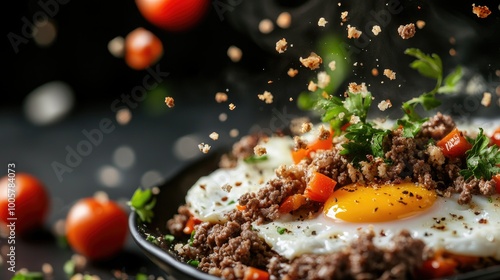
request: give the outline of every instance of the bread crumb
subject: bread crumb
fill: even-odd
[[[348,25],[347,28],[348,33],[347,37],[350,39],[353,38],[357,39],[358,38],[362,35],[362,32],[356,29],[358,28],[354,27],[350,26],[352,25]]]
[[[314,125],[310,122],[304,122],[303,124],[302,122],[301,129],[301,133],[306,133],[310,131],[311,131],[311,130],[313,126]]]
[[[234,138],[238,137],[239,133],[239,130],[234,128],[235,129],[231,129],[229,133],[230,137]]]
[[[381,101],[378,105],[378,108],[382,111],[384,111],[393,106],[392,105],[392,104],[390,100],[389,99]]]
[[[207,153],[208,153],[211,148],[211,146],[207,144],[203,143],[202,143],[198,145],[198,147],[201,152],[206,154]]]
[[[263,101],[265,101],[266,104],[270,104],[273,103],[273,95],[268,91],[264,91],[264,93],[262,94],[258,94],[258,98]]]
[[[318,139],[323,140],[325,140],[329,138],[331,133],[330,132],[329,130],[324,127],[326,126],[321,125],[319,128],[319,132]]]
[[[291,16],[291,14],[287,12],[283,12],[279,14],[277,18],[276,23],[280,28],[286,29],[290,27],[292,19]]]
[[[340,17],[342,22],[346,22],[347,21],[348,11],[343,11],[345,12],[341,12],[341,17]]]
[[[242,50],[239,48],[233,45],[229,47],[227,51],[227,55],[233,63],[234,62],[238,62],[241,60],[242,56]]]
[[[227,101],[228,97],[226,93],[224,92],[217,92],[215,95],[215,99],[217,103],[222,103],[226,101]]]
[[[294,100],[293,97],[290,97],[289,100],[291,102]]]
[[[376,36],[382,31],[380,26],[378,25],[374,25],[372,29],[372,33]]]
[[[328,22],[324,17],[321,17],[318,21],[318,26],[323,27],[325,27]]]
[[[405,25],[400,25],[398,28],[398,32],[402,39],[408,39],[413,38],[416,32],[415,25],[412,23],[410,23]]]
[[[330,84],[331,79],[330,75],[329,75],[324,71],[322,71],[318,73],[317,78],[318,81],[317,86],[322,89],[323,89],[328,86],[329,82]]]
[[[284,53],[287,49],[287,42],[285,38],[282,38],[282,39],[276,42],[276,51],[279,53]]]
[[[426,22],[422,20],[418,20],[416,23],[417,28],[419,29],[423,29],[425,27],[426,23]]]
[[[230,102],[229,107],[230,110],[234,110],[236,107],[232,102],[231,104]]]
[[[371,71],[372,76],[374,76],[374,77],[378,76],[379,73],[377,68],[373,68]]]
[[[453,48],[452,47],[449,51],[450,56],[456,56],[457,53],[455,49]]]
[[[395,72],[390,69],[384,69],[384,70],[383,74],[388,78],[391,80],[397,79],[396,78],[396,72]]]
[[[354,124],[356,124],[360,122],[360,118],[358,116],[352,115],[350,119],[349,123]]]
[[[294,143],[294,149],[297,150],[302,149],[306,149],[307,147],[307,142],[299,136],[295,136],[293,137]]]
[[[311,52],[311,54],[306,58],[304,58],[300,57],[299,59],[303,66],[307,67],[312,70],[319,68],[322,63],[322,59],[320,56],[313,52]]]
[[[296,117],[298,118],[293,118],[290,122],[289,128],[292,135],[299,135],[303,133],[302,130],[303,124],[306,123],[310,122],[310,119],[307,117]]]
[[[263,155],[267,154],[267,152],[266,148],[260,145],[256,145],[254,148],[254,154],[258,156],[263,156]]]
[[[166,105],[170,108],[174,107],[175,105],[174,98],[170,97],[166,97],[165,100]]]
[[[312,92],[316,91],[318,88],[317,84],[312,81],[310,81],[308,85],[308,90]]]
[[[264,34],[268,34],[272,32],[274,29],[274,25],[272,21],[268,19],[264,19],[260,21],[258,27],[259,31]]]
[[[215,132],[212,132],[209,136],[211,139],[215,141],[218,140],[219,136],[219,134]]]
[[[288,76],[292,77],[292,78],[296,76],[298,74],[298,70],[297,69],[289,68],[289,70],[287,72]]]
[[[108,47],[108,51],[115,57],[117,58],[121,58],[124,56],[125,50],[125,40],[123,37],[119,36],[117,37],[116,37],[110,41],[109,42],[107,46]]]
[[[221,188],[222,190],[228,193],[231,191],[232,187],[231,185],[226,183],[227,184],[222,185]]]
[[[357,83],[353,82],[351,84],[350,82],[348,88],[349,92],[354,93],[364,93],[368,92],[366,85],[364,82],[359,85]]]
[[[486,107],[489,107],[491,104],[492,94],[488,92],[484,92],[483,95],[481,102],[482,105]]]
[[[485,18],[489,16],[491,13],[490,9],[486,6],[475,6],[475,4],[472,4],[472,12],[477,15],[477,17],[481,18]]]
[[[328,66],[332,72],[333,71],[336,69],[336,61],[335,60],[331,61],[328,65]]]
[[[218,116],[219,121],[224,122],[227,120],[227,115],[226,113],[223,113],[219,114],[219,118]]]

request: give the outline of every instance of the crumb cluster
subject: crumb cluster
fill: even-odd
[[[410,23],[405,25],[400,25],[398,28],[398,32],[402,39],[408,39],[413,38],[416,32],[415,25],[412,23]]]
[[[486,6],[477,6],[474,4],[472,4],[472,11],[476,16],[480,18],[484,18],[488,17],[491,13],[490,9]]]
[[[313,52],[311,52],[311,53],[308,57],[304,58],[300,57],[299,59],[303,66],[304,66],[312,70],[318,69],[322,63],[322,59],[320,56]]]

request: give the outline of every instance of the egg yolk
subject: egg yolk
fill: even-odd
[[[367,186],[359,184],[353,184],[345,186],[337,190],[329,197],[324,206],[324,212],[327,217],[337,220],[342,220],[348,222],[384,222],[403,219],[413,216],[423,211],[432,206],[437,197],[435,192],[413,183],[402,183],[402,184]]]

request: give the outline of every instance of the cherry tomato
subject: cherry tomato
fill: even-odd
[[[125,43],[125,60],[128,66],[132,68],[137,70],[141,70],[149,67],[160,59],[163,53],[163,47],[162,43],[158,37],[151,32],[143,28],[137,28],[131,32],[126,36]]]
[[[127,238],[128,230],[127,214],[117,203],[110,200],[91,197],[82,199],[72,206],[68,213],[66,220],[66,236],[69,244],[73,250],[93,260],[103,260],[112,257],[122,249]]]
[[[207,12],[210,2],[209,0],[136,0],[136,3],[141,14],[151,23],[166,30],[176,32],[188,30],[198,24]]]
[[[500,147],[500,127],[496,129],[492,135],[490,139],[491,139],[491,143],[494,144],[495,144]]]
[[[50,203],[49,196],[44,185],[38,179],[32,175],[24,173],[10,173],[0,179],[0,223],[4,227],[10,225],[12,221],[16,227],[8,227],[9,231],[13,230],[18,234],[23,235],[34,229],[41,227],[45,220],[49,210]],[[15,218],[15,220],[9,220],[9,218]]]

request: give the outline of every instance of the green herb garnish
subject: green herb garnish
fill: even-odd
[[[145,222],[150,223],[154,215],[152,210],[156,203],[156,199],[153,195],[151,189],[141,190],[139,187],[134,193],[131,199],[128,203],[132,210],[137,213],[141,221]]]
[[[197,260],[188,260],[187,263],[188,264],[195,267],[198,267],[199,263],[199,261]]]
[[[148,235],[146,238],[146,240],[156,245],[158,245],[158,240],[152,235]]]
[[[427,119],[420,116],[416,110],[418,105],[422,106],[424,110],[431,110],[441,106],[441,101],[435,97],[437,93],[450,93],[455,91],[457,83],[461,79],[462,75],[461,67],[458,67],[443,80],[443,71],[442,62],[439,56],[436,54],[427,55],[418,49],[414,48],[410,48],[405,51],[405,54],[418,58],[410,64],[410,67],[416,70],[423,76],[436,80],[436,85],[431,91],[425,92],[421,95],[403,103],[402,107],[405,114],[402,119],[398,120],[397,124],[403,127],[405,137],[413,137],[420,131],[422,123],[424,123]]]
[[[249,164],[254,164],[260,162],[262,162],[268,160],[268,156],[266,155],[259,156],[255,155],[251,155],[243,159],[243,161]]]
[[[175,240],[175,237],[173,235],[167,234],[162,238],[166,241],[166,242],[171,243]]]
[[[136,280],[146,280],[148,279],[148,275],[147,275],[143,273],[137,273],[135,277]]]
[[[286,231],[287,233],[287,229],[282,227],[278,227],[277,230],[277,232],[281,235],[283,235]]]
[[[479,135],[471,142],[472,148],[466,152],[466,159],[467,169],[461,170],[460,173],[466,179],[467,179],[473,176],[479,179],[482,178],[486,180],[490,180],[494,174],[500,174],[500,167],[497,166],[500,164],[500,148],[496,145],[489,145],[490,141],[488,137],[483,134],[483,130],[481,127],[480,130]]]
[[[383,147],[383,142],[385,138],[390,132],[389,130],[374,128],[371,123],[367,123],[359,122],[359,123],[350,125],[346,130],[346,134],[345,137],[351,141],[348,142],[342,145],[344,149],[339,154],[350,156],[352,161],[356,163],[367,160],[367,155],[374,155],[372,156],[383,158],[385,154]]]
[[[190,237],[188,243],[190,246],[193,246],[194,238],[195,234],[195,230],[193,230],[190,235]]]

